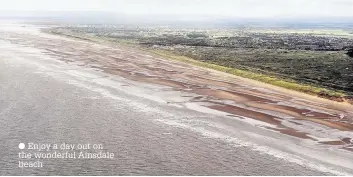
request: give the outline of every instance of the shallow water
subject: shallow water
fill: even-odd
[[[199,84],[174,80],[173,86],[158,79],[148,79],[144,82],[139,82],[138,78],[145,78],[138,74],[135,79],[128,72],[143,73],[135,68],[140,63],[118,61],[107,59],[99,52],[123,52],[125,51],[97,46],[97,50],[89,43],[50,37],[29,31],[20,27],[16,30],[6,31],[0,29],[0,88],[0,175],[7,175],[176,175],[324,175],[328,174],[341,175],[353,173],[352,164],[353,155],[349,151],[341,150],[337,147],[318,145],[315,141],[302,139],[268,130],[266,124],[247,120],[254,118],[234,115],[208,108],[210,99],[201,98],[202,103],[191,101],[199,95],[181,89],[195,87],[199,89]],[[97,160],[61,159],[42,160],[44,168],[18,168],[18,142],[53,143],[100,143],[104,145],[104,150],[114,153],[116,158],[110,160],[104,159]],[[308,122],[300,122],[307,126],[303,131],[312,127],[318,127],[316,132],[326,132],[328,137],[347,137],[350,132],[335,130]],[[105,64],[126,66],[122,68],[130,72],[111,69],[107,72],[98,71],[86,66],[95,63],[101,66]],[[153,74],[162,77],[166,77],[164,70],[157,70]],[[141,62],[147,64],[153,62],[152,58],[148,57]],[[46,49],[56,50],[57,56],[48,53]],[[137,53],[126,51],[130,56]],[[286,127],[294,126],[287,122]],[[136,59],[144,55],[137,54]],[[169,75],[177,73],[168,71]],[[121,74],[121,77],[110,74]],[[120,57],[125,59],[125,53]],[[238,83],[224,83],[225,85]],[[84,56],[92,58],[87,60]],[[180,86],[177,90],[174,86]]]

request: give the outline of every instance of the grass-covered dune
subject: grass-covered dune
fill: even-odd
[[[232,37],[223,37],[218,40],[219,36],[214,39],[212,33],[208,31],[195,32],[183,31],[171,31],[163,32],[150,29],[146,31],[142,30],[118,30],[114,33],[101,29],[61,28],[51,29],[48,32],[86,40],[117,43],[125,46],[132,47],[166,58],[183,62],[202,67],[208,68],[259,81],[288,89],[297,91],[341,102],[353,102],[353,59],[348,56],[343,48],[349,45],[353,42],[350,38],[313,36],[307,38],[301,34],[282,34],[254,33],[252,38],[250,33],[246,33],[247,38],[240,32],[234,33]],[[286,43],[286,47],[278,47],[284,40]],[[260,40],[271,41],[267,44]],[[216,34],[222,34],[222,32],[217,32]],[[332,44],[326,42],[331,40]],[[289,42],[293,40],[293,45]],[[214,44],[214,46],[207,45]],[[321,46],[324,44],[328,46]]]

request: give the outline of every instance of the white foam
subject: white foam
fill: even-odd
[[[210,138],[219,139],[228,143],[236,147],[246,147],[254,151],[264,154],[270,155],[277,158],[282,159],[286,161],[294,163],[304,167],[323,172],[330,173],[336,175],[342,175],[351,176],[352,174],[342,171],[317,163],[304,159],[298,156],[281,151],[265,146],[261,146],[255,143],[246,141],[217,132],[207,130],[202,127],[194,127],[184,123],[179,122],[175,120],[156,119],[156,121],[175,127],[186,129],[200,134],[203,136]]]

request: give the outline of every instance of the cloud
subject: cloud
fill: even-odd
[[[13,11],[103,11],[119,13],[130,15],[198,15],[221,16],[266,18],[271,17],[326,17],[353,16],[353,0],[9,0],[0,0],[0,11],[6,12]]]

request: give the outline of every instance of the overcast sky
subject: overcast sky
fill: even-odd
[[[8,14],[20,11],[103,11],[121,13],[129,15],[143,15],[147,14],[156,15],[206,15],[239,17],[252,18],[285,17],[338,17],[342,16],[347,17],[353,17],[353,0],[0,0],[0,14]]]

